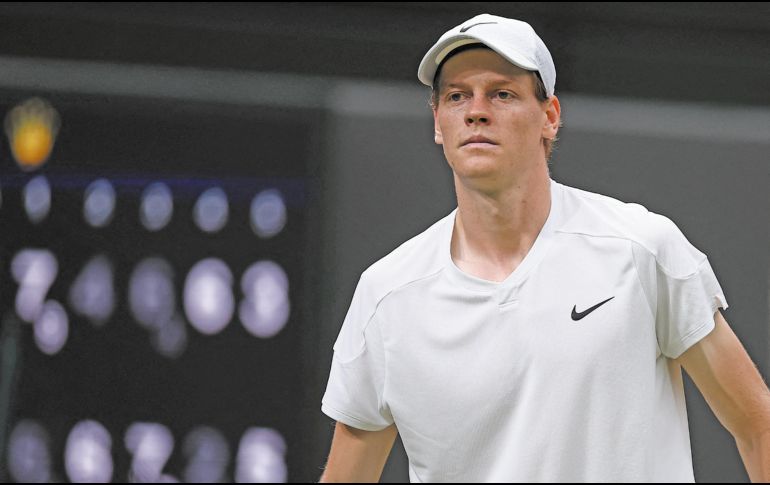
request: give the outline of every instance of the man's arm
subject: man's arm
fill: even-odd
[[[754,364],[718,309],[714,316],[716,326],[712,332],[685,352],[676,360],[686,371],[703,395],[712,410],[722,425],[733,435],[747,471],[752,482],[770,482],[770,392]]]
[[[392,448],[397,432],[395,424],[379,431],[363,431],[337,422],[328,461],[320,482],[324,483],[335,482],[364,482],[373,483],[379,481],[383,468]]]

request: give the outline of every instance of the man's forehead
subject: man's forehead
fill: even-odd
[[[460,53],[447,60],[440,73],[439,77],[440,87],[449,86],[459,84],[471,79],[481,79],[487,84],[521,83],[531,76],[532,72],[521,68],[512,64],[491,50],[480,50],[476,51],[469,51]]]
[[[441,75],[454,74],[463,70],[486,71],[498,73],[507,76],[518,76],[527,74],[531,72],[513,64],[493,50],[488,48],[477,48],[462,51],[452,55],[443,63]]]

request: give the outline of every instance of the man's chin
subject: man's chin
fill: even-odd
[[[469,170],[462,173],[455,172],[455,178],[465,189],[486,194],[494,194],[505,188],[506,183],[498,170]]]
[[[470,157],[464,157],[459,161],[451,165],[455,173],[459,174],[463,177],[474,178],[495,176],[501,169],[504,163],[497,157],[482,155],[477,155]]]

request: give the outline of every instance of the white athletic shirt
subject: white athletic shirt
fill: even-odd
[[[396,424],[409,459],[411,482],[550,481],[694,481],[681,368],[672,361],[713,329],[715,310],[729,306],[706,256],[690,244],[672,220],[641,207],[551,181],[552,206],[546,222],[526,258],[504,282],[491,282],[464,273],[451,260],[450,245],[456,210],[367,269],[361,277],[337,341],[322,411],[330,417],[355,428],[374,431]]]

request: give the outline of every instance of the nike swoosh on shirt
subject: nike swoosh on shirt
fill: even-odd
[[[478,22],[480,23],[471,24],[470,26],[466,26],[460,29],[460,33],[464,33],[465,32],[473,27],[480,25],[489,24],[497,24],[497,22]]]
[[[573,308],[571,316],[572,320],[576,321],[580,320],[601,306],[609,301],[614,298],[614,296],[582,312],[576,312],[576,304]]]

